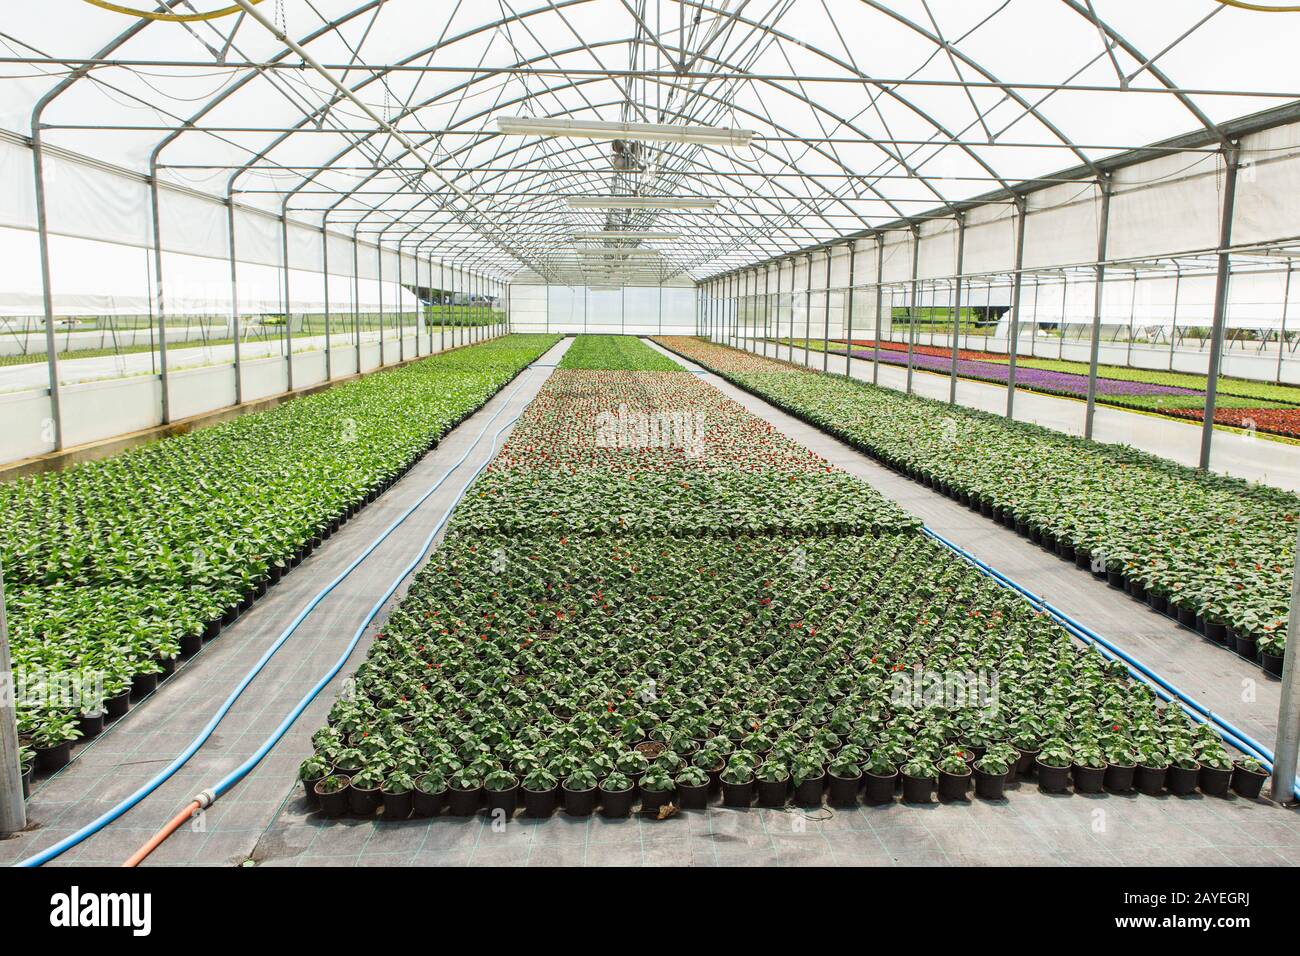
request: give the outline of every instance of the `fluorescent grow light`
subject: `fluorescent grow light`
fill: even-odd
[[[599,139],[668,142],[710,145],[738,148],[748,147],[756,133],[752,130],[703,126],[614,122],[577,119],[558,119],[523,117],[497,117],[498,132],[509,135],[552,137],[560,136]]]
[[[691,209],[710,210],[716,208],[716,200],[692,199],[661,197],[572,196],[567,199],[569,209],[648,209],[687,210]]]

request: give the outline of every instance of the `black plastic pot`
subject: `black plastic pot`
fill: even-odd
[[[321,812],[325,815],[331,817],[338,817],[344,815],[349,810],[349,801],[350,785],[345,785],[342,789],[332,792],[323,792],[319,787],[319,781],[314,790],[314,794],[317,799]]]
[[[953,774],[940,770],[938,778],[938,795],[940,799],[946,801],[965,800],[969,791],[972,775],[970,770],[963,774]]]
[[[1232,771],[1231,786],[1233,791],[1244,798],[1255,799],[1259,797],[1264,782],[1269,775],[1264,772],[1253,772],[1237,764]]]
[[[369,816],[377,809],[381,801],[381,791],[378,787],[371,789],[359,788],[352,784],[348,790],[348,806],[352,813],[361,816]]]
[[[1065,792],[1069,787],[1071,772],[1071,767],[1057,767],[1045,765],[1041,761],[1035,760],[1037,778],[1040,790],[1051,793]]]
[[[21,768],[21,775],[23,799],[25,800],[30,797],[30,792],[31,783],[34,772],[34,763],[28,763]]]
[[[1111,792],[1122,793],[1132,790],[1134,785],[1136,766],[1110,765],[1104,771],[1104,787]]]
[[[1147,604],[1154,610],[1160,613],[1166,613],[1168,607],[1167,596],[1153,591],[1147,591]]]
[[[707,808],[710,788],[708,784],[693,786],[678,784],[678,793],[681,809],[688,810],[703,810]]]
[[[721,781],[723,796],[723,806],[737,808],[747,808],[753,803],[754,789],[754,781],[751,779],[743,783],[730,783],[725,780]]]
[[[1140,765],[1135,769],[1134,784],[1139,792],[1150,796],[1158,795],[1163,792],[1168,768],[1153,768]]]
[[[759,780],[757,784],[757,802],[760,807],[781,807],[785,805],[789,793],[790,781],[788,777],[782,781]]]
[[[53,773],[65,767],[70,761],[71,757],[72,741],[65,741],[52,747],[45,748],[35,747],[36,767],[44,773]]]
[[[131,704],[129,688],[114,697],[106,698],[104,704],[106,717],[110,720],[120,719],[129,711]]]
[[[1223,644],[1227,641],[1227,627],[1223,623],[1207,620],[1204,632],[1205,636],[1216,643]]]
[[[1145,602],[1146,596],[1146,587],[1140,582],[1136,580],[1129,580],[1127,583],[1127,591],[1130,596],[1139,601]]]
[[[657,816],[662,806],[673,801],[675,794],[674,790],[660,791],[649,790],[642,788],[640,792],[642,813],[649,816]]]
[[[163,657],[159,659],[163,669],[159,676],[160,682],[174,675],[179,666],[179,656],[172,656],[170,657]]]
[[[399,821],[407,819],[411,815],[413,808],[413,795],[411,791],[398,794],[394,794],[386,792],[382,792],[383,817],[384,821]]]
[[[1122,590],[1125,588],[1125,579],[1121,571],[1113,570],[1108,570],[1106,575],[1107,583],[1110,587]]]
[[[1091,566],[1091,553],[1086,549],[1076,548],[1075,552],[1074,561],[1075,565],[1080,569],[1086,570],[1090,570]]]
[[[975,768],[973,770],[975,790],[976,795],[981,798],[994,800],[1003,798],[1008,774],[994,774]]]
[[[1261,653],[1262,664],[1265,671],[1274,676],[1281,677],[1283,671],[1284,655],[1275,655],[1266,651]]]
[[[801,781],[794,789],[794,802],[800,806],[817,806],[822,803],[825,781],[825,774]]]
[[[842,807],[848,807],[856,805],[858,792],[862,777],[842,777],[832,772],[828,772],[827,777],[828,802],[831,806]]]
[[[1258,651],[1257,640],[1252,636],[1245,636],[1238,634],[1235,641],[1235,650],[1238,655],[1252,662],[1257,661],[1258,655]]]
[[[430,793],[417,788],[412,795],[412,810],[417,817],[428,818],[438,816],[446,802],[447,790],[436,793]]]
[[[503,790],[494,790],[484,789],[485,801],[490,815],[501,811],[507,820],[512,816],[517,808],[520,786],[516,783],[513,787]]]
[[[1074,788],[1077,793],[1095,794],[1102,791],[1106,774],[1106,767],[1092,767],[1075,764],[1072,769]]]
[[[936,785],[936,779],[928,777],[912,777],[906,774],[902,774],[903,800],[908,803],[930,803],[931,795]]]
[[[608,817],[617,818],[629,816],[636,796],[635,787],[630,787],[624,790],[612,791],[601,788],[600,793],[600,798],[602,813]]]
[[[466,817],[475,815],[482,805],[483,792],[481,787],[470,790],[463,790],[452,787],[447,791],[447,800],[451,815]]]
[[[133,675],[131,686],[131,692],[134,697],[142,697],[152,692],[157,688],[158,680],[158,675],[154,673],[145,674],[145,673]]]
[[[203,634],[187,634],[181,636],[180,645],[180,651],[181,655],[188,658],[196,654],[203,646]]]
[[[1233,771],[1229,769],[1223,769],[1201,766],[1198,785],[1200,790],[1208,796],[1226,796],[1231,785]]]
[[[1188,768],[1172,765],[1168,768],[1166,779],[1166,787],[1170,794],[1177,796],[1185,796],[1194,792],[1199,782],[1200,768],[1199,764],[1193,768]]]
[[[314,807],[319,805],[319,797],[315,789],[316,784],[325,778],[325,774],[312,779],[302,781],[305,796],[308,804]]]
[[[1075,560],[1076,552],[1074,546],[1068,542],[1058,541],[1057,548],[1057,553],[1058,557],[1071,562]]]
[[[90,739],[95,737],[103,731],[105,724],[105,715],[102,710],[94,714],[81,714],[78,719],[78,723],[83,739]]]
[[[898,782],[898,771],[891,775],[879,775],[869,772],[864,773],[863,801],[868,805],[878,806],[893,802]]]
[[[583,817],[590,816],[594,811],[597,799],[597,791],[594,787],[590,789],[575,791],[563,786],[563,803],[566,814],[577,817]]]
[[[1195,624],[1197,615],[1195,609],[1181,606],[1177,607],[1177,619],[1179,624],[1190,629],[1195,629]]]
[[[1022,750],[1017,747],[1017,751],[1020,755],[1015,767],[1018,776],[1024,778],[1028,778],[1036,768],[1037,762],[1038,750]]]
[[[534,819],[549,818],[556,809],[559,797],[559,786],[541,791],[536,791],[523,787],[524,806],[525,816]]]

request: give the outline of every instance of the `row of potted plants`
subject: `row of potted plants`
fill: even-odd
[[[1062,557],[1103,574],[1141,600],[1278,672],[1282,660],[1300,498],[1287,492],[1181,466],[1125,446],[1105,445],[1027,424],[769,360],[693,338],[672,336],[661,343],[892,467],[943,492],[1039,541]]]
[[[634,336],[612,335],[579,335],[566,351],[557,367],[564,369],[643,371],[682,371],[681,366],[655,350],[647,348]]]
[[[355,381],[257,413],[73,468],[0,485],[0,555],[5,581],[21,736],[38,752],[37,768],[54,771],[67,762],[72,741],[92,735],[177,668],[178,660],[195,653],[367,503],[392,484],[445,434],[560,339],[556,336],[509,336]]]
[[[620,468],[587,429],[595,399],[577,371],[560,371],[548,382],[481,484],[498,475],[536,479],[535,495],[495,498],[494,510],[555,518],[551,525],[526,517],[502,526],[461,516],[374,641],[346,694],[335,701],[299,776],[326,813],[372,812],[382,804],[392,817],[515,809],[542,816],[562,802],[572,812],[627,813],[639,797],[643,810],[698,805],[716,785],[728,800],[748,806],[746,792],[772,802],[825,787],[834,802],[882,786],[867,775],[890,776],[890,795],[906,775],[939,786],[941,772],[958,777],[956,761],[992,775],[999,758],[1052,783],[1055,770],[1093,769],[1150,767],[1165,789],[1181,792],[1186,776],[1168,784],[1169,768],[1197,765],[1196,782],[1214,793],[1233,764],[1217,735],[1128,678],[1127,670],[1079,644],[1054,622],[905,524],[873,534],[851,524],[803,533],[738,531],[725,517],[683,533],[671,522],[628,529],[599,517],[590,523],[563,502],[596,473],[631,486],[658,475],[690,482],[727,472],[727,435],[705,443],[702,463],[677,461],[668,449],[630,449]],[[627,372],[602,378],[610,403],[624,401],[654,375],[681,376],[684,402],[698,384],[688,373]],[[799,475],[786,449],[773,438],[768,465],[749,457],[745,467],[767,476]],[[727,414],[710,427],[755,433],[743,414]],[[654,385],[657,411],[672,411],[674,387]],[[878,496],[858,482],[859,497]]]

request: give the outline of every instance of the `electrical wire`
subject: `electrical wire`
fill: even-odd
[[[182,14],[139,10],[102,0],[84,0],[84,2],[108,11],[147,20],[180,23],[203,22],[217,19],[243,12],[243,8],[237,5],[233,5],[213,11]],[[254,5],[259,4],[263,0],[248,0]]]

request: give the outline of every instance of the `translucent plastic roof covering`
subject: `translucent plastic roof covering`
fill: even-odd
[[[621,228],[677,234],[634,268],[649,274],[703,276],[904,219],[943,214],[953,204],[1071,169],[1091,174],[1099,160],[1179,134],[1205,132],[1204,150],[1222,146],[1224,121],[1290,103],[1300,15],[1256,13],[1212,0],[611,0],[238,0],[247,10],[193,23],[147,21],[76,0],[7,4],[0,28],[0,125],[25,136],[38,116],[43,142],[185,186],[342,230],[469,258],[500,277],[526,267],[561,282],[582,275],[572,233]],[[495,119],[517,116],[736,127],[757,132],[747,149],[651,142],[616,157],[611,140],[502,136]],[[715,210],[582,211],[569,209],[565,197],[595,194],[716,199]],[[216,11],[231,0],[133,0],[139,6],[184,13]]]

